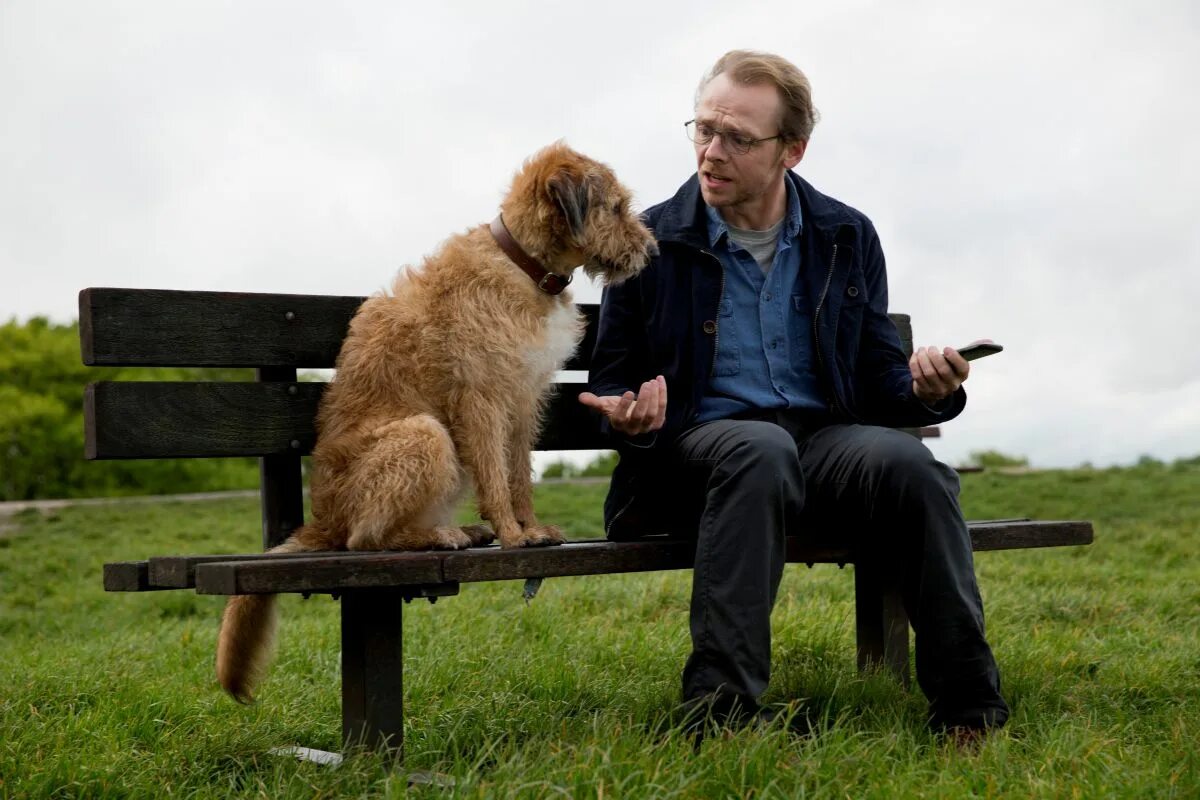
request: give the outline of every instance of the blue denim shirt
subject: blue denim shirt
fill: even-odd
[[[730,238],[728,226],[715,209],[706,206],[709,244],[724,269],[724,288],[721,297],[714,368],[697,410],[696,423],[725,418],[756,409],[788,408],[822,410],[827,408],[817,379],[812,338],[810,299],[803,296],[802,282],[798,281],[801,267],[801,249],[798,242],[804,226],[797,189],[787,181],[787,209],[772,267],[765,275],[750,253]]]

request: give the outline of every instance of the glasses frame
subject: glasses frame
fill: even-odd
[[[701,124],[694,118],[684,123],[685,132],[691,142],[700,146],[707,146],[715,139],[720,137],[726,148],[735,155],[746,155],[755,147],[762,143],[782,138],[782,134],[777,134],[773,136],[754,139],[750,139],[742,145],[737,144],[730,138],[731,134],[742,138],[745,135],[719,129],[714,127],[712,136],[705,142],[701,142],[693,135],[694,127]]]

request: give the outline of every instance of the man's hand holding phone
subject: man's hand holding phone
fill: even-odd
[[[1003,347],[985,338],[958,349],[947,347],[941,350],[935,347],[918,348],[910,358],[909,365],[913,380],[913,392],[918,399],[927,404],[934,404],[947,398],[955,392],[969,376],[970,368],[969,361],[1002,351]]]

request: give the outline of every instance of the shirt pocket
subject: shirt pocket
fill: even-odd
[[[717,335],[715,360],[713,374],[718,377],[736,376],[740,371],[740,353],[732,302],[727,298],[723,298],[720,304]]]
[[[787,322],[790,338],[789,360],[796,370],[802,372],[812,370],[815,355],[813,335],[811,303],[805,295],[799,293],[792,295]]]

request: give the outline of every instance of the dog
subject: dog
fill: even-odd
[[[608,167],[559,143],[539,151],[519,169],[494,221],[448,239],[418,269],[402,269],[389,293],[376,294],[359,306],[336,362],[336,373],[319,403],[311,485],[312,521],[269,552],[456,549],[487,544],[497,537],[504,548],[562,544],[561,531],[539,522],[533,510],[530,456],[554,374],[578,346],[586,325],[566,289],[577,267],[609,284],[637,275],[657,249],[653,236],[630,209],[630,194]],[[276,616],[274,595],[230,596],[223,616],[217,651],[218,682],[238,701],[249,702],[272,651]],[[480,516],[493,526],[455,527],[451,516],[465,492],[474,485]]]

